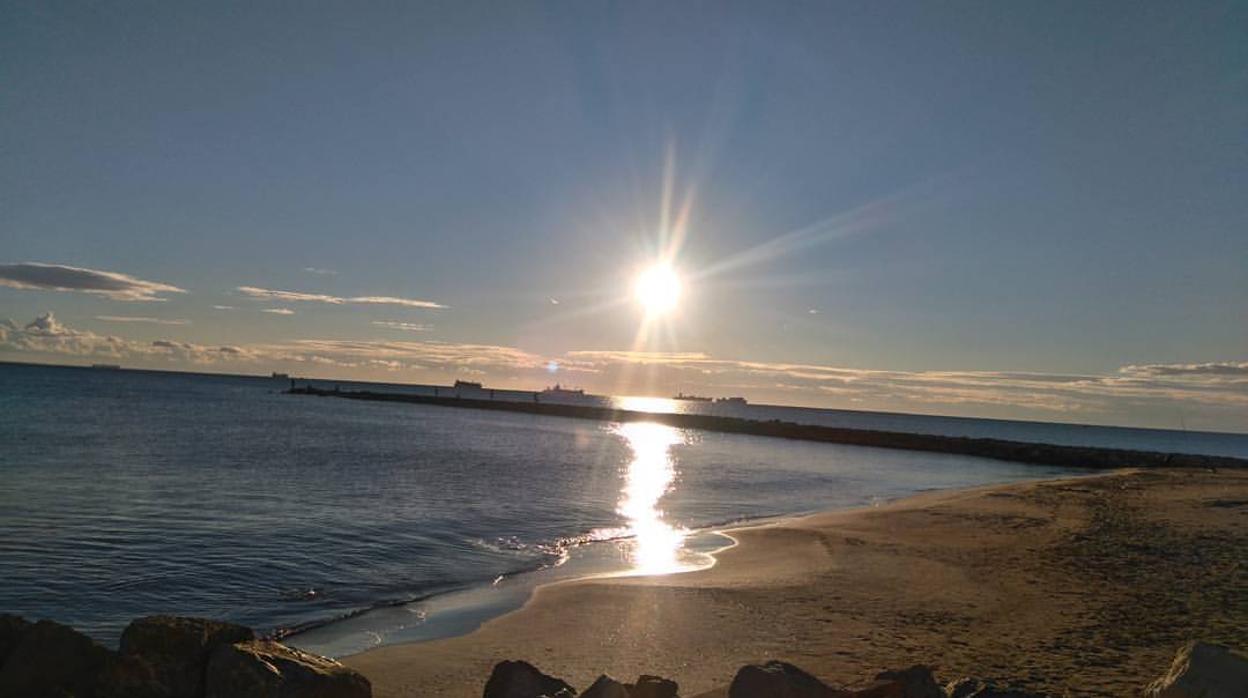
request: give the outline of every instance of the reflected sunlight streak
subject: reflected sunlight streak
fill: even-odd
[[[670,525],[663,517],[664,512],[658,508],[659,501],[672,487],[676,474],[670,450],[672,446],[684,442],[680,430],[665,425],[645,422],[619,424],[616,430],[628,443],[634,455],[628,466],[617,512],[625,517],[632,538],[629,550],[634,574],[667,574],[685,569],[680,560],[680,554],[689,530]]]

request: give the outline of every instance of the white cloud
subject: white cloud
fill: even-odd
[[[223,311],[236,310],[235,306],[221,305],[213,305],[212,307],[213,309]]]
[[[416,323],[397,321],[371,321],[373,325],[401,331],[415,332],[428,331],[432,329],[432,325],[421,323]]]
[[[189,325],[191,321],[183,319],[162,319],[150,317],[132,316],[98,315],[95,319],[108,322],[129,323],[140,323],[166,325]]]
[[[263,313],[281,315],[286,316],[293,315],[294,311],[290,309],[286,308],[266,308],[259,311]]]
[[[1121,368],[1120,372],[1127,375],[1144,376],[1213,376],[1217,377],[1232,376],[1240,376],[1248,378],[1248,361],[1228,361],[1187,364],[1165,364],[1129,365]]]
[[[30,290],[72,291],[107,297],[113,300],[154,302],[168,300],[160,294],[185,293],[185,290],[172,285],[139,279],[127,274],[62,265],[27,262],[23,263],[0,265],[0,286]]]
[[[315,339],[237,346],[213,346],[163,339],[149,343],[68,328],[49,312],[22,327],[11,321],[0,322],[0,351],[133,360],[138,363],[185,362],[196,364],[250,363],[254,369],[307,367],[302,370],[332,376],[380,377],[377,372],[404,371],[406,378],[443,380],[456,375],[479,375],[485,380],[539,384],[554,361],[560,374],[574,373],[591,382],[586,389],[617,392],[680,385],[687,391],[745,395],[785,403],[863,408],[889,411],[1068,419],[1121,423],[1129,413],[1158,426],[1175,426],[1176,415],[1182,413],[1189,425],[1204,424],[1201,428],[1242,429],[1242,415],[1248,413],[1248,362],[1239,361],[1181,364],[1130,365],[1106,374],[1069,374],[990,371],[904,371],[860,369],[813,364],[722,359],[702,352],[575,351],[559,356],[546,356],[509,346],[428,341],[386,341]]]
[[[305,267],[303,270],[306,272],[321,275],[337,275],[338,272],[334,270],[312,267]]]
[[[250,286],[241,286],[236,289],[241,293],[253,298],[275,300],[290,302],[316,302],[336,305],[351,304],[376,305],[393,305],[409,307],[433,309],[444,309],[445,305],[430,301],[384,296],[370,296],[340,297],[331,295],[268,289]]]

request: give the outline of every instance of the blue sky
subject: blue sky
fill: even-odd
[[[426,381],[475,376],[500,385],[535,388],[558,379],[595,390],[665,394],[674,387],[798,404],[1165,426],[1243,429],[1248,421],[1248,142],[1248,49],[1244,3],[317,3],[8,3],[0,11],[4,90],[0,95],[0,317],[8,317],[0,357],[82,364],[112,355],[128,365]],[[676,237],[684,240],[674,261],[686,284],[678,310],[639,337],[642,312],[628,301],[631,279]],[[163,284],[179,291],[101,294],[100,279],[62,266]],[[296,292],[321,298],[263,295],[258,289]],[[358,299],[428,301],[443,308]],[[670,231],[688,203],[681,235]]]

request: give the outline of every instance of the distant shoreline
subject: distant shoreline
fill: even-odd
[[[1124,430],[1135,432],[1177,433],[1220,437],[1248,437],[1248,431],[1238,430],[1234,431],[1166,426],[1139,426],[1109,422],[1075,422],[1029,418],[921,412],[900,412],[892,410],[853,408],[797,404],[750,402],[750,407],[777,408],[819,412],[828,411],[847,414],[881,417],[925,418],[971,422],[991,422],[1007,424],[1040,425],[1066,428]],[[278,381],[268,374],[221,371],[196,371],[130,366],[122,365],[116,372],[172,376],[191,376],[207,378],[228,378],[258,381]],[[300,381],[341,384],[355,386],[377,386],[383,388],[425,388],[452,387],[417,383],[390,383],[365,379],[338,377],[290,376]],[[87,364],[72,364],[0,359],[0,366],[12,366],[92,372],[97,371]],[[499,392],[512,392],[532,395],[541,391],[517,388],[499,388]]]
[[[1032,442],[821,426],[779,421],[762,421],[714,415],[679,413],[659,413],[625,410],[607,406],[498,400],[361,391],[324,390],[308,385],[289,389],[286,394],[512,412],[581,419],[624,422],[649,421],[680,428],[849,445],[962,455],[1031,464],[1099,469],[1138,468],[1248,468],[1248,458],[1049,444]]]

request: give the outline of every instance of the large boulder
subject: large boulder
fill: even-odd
[[[679,687],[677,682],[660,677],[649,675],[640,675],[635,683],[627,685],[630,698],[677,698]]]
[[[27,631],[34,625],[20,616],[9,614],[0,614],[0,665],[1,667],[9,654],[16,648]]]
[[[983,687],[983,682],[978,679],[970,677],[963,677],[950,682],[946,685],[945,691],[948,698],[968,698],[973,695]]]
[[[170,698],[201,698],[204,694],[204,677],[209,658],[217,648],[255,639],[253,631],[245,626],[199,618],[158,615],[136,619],[124,630],[120,642],[122,656],[140,658],[151,668],[151,680],[156,694]],[[133,675],[138,668],[138,663],[130,662],[119,667],[126,674]]]
[[[204,680],[205,698],[371,698],[371,684],[360,674],[331,659],[305,652],[269,640],[253,640],[216,647],[208,662]]]
[[[948,698],[1046,698],[1045,695],[1009,687],[1000,687],[990,682],[975,678],[964,677],[949,683],[945,688],[945,692]]]
[[[935,680],[931,668],[923,665],[916,665],[904,670],[890,670],[878,673],[872,686],[853,692],[854,698],[946,698],[946,693]]]
[[[165,686],[159,681],[152,665],[143,658],[136,655],[111,654],[98,677],[93,698],[168,698],[169,694]]]
[[[570,698],[576,695],[576,691],[567,683],[557,678],[546,675],[527,662],[506,660],[496,664],[485,686],[483,698]]]
[[[604,674],[599,677],[590,687],[580,694],[580,698],[630,698],[629,692],[626,686],[609,676]]]
[[[1248,694],[1248,658],[1222,646],[1200,642],[1192,642],[1180,649],[1166,674],[1149,684],[1143,693],[1150,698],[1242,698]]]
[[[12,696],[24,698],[63,698],[70,696],[77,698],[91,696],[100,674],[113,654],[86,636],[67,626],[46,620],[35,623],[25,631],[0,668],[0,696]]]
[[[781,661],[772,660],[761,665],[753,664],[744,666],[739,669],[730,686],[728,694],[729,698],[844,698],[850,694],[832,688],[795,666]]]

